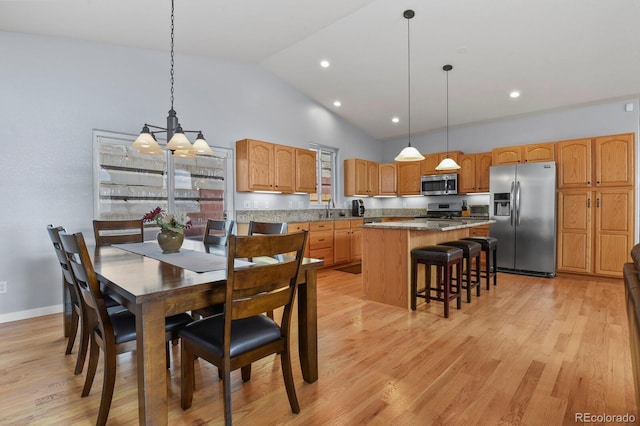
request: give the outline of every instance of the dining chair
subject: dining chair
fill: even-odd
[[[142,242],[144,241],[144,236],[143,223],[142,219],[136,219],[132,220],[93,220],[93,225],[95,241],[97,246]]]
[[[65,355],[71,354],[79,329],[80,339],[75,368],[73,373],[76,375],[81,373],[83,369],[88,345],[88,331],[84,323],[86,316],[83,311],[83,305],[80,300],[79,290],[76,285],[72,275],[71,268],[63,250],[59,234],[67,231],[61,226],[54,227],[51,223],[46,228],[55,251],[62,273],[63,288],[68,292],[70,301],[72,306],[71,313],[71,320],[69,333]]]
[[[112,312],[107,310],[97,277],[82,233],[71,234],[59,233],[65,256],[69,263],[72,278],[79,290],[79,295],[84,306],[84,312],[87,319],[85,323],[90,337],[90,344],[89,361],[84,386],[82,392],[82,397],[86,397],[89,393],[93,383],[101,349],[103,353],[104,368],[102,392],[97,421],[97,425],[104,425],[108,417],[114,390],[116,371],[116,355],[136,349],[136,319],[134,314],[127,310]],[[192,321],[191,315],[185,313],[166,317],[166,341],[178,338],[178,331]],[[167,342],[166,348],[167,368],[169,367],[169,347]]]
[[[249,221],[248,235],[265,235],[282,234],[286,234],[287,230],[287,223],[275,222],[261,222]]]
[[[194,389],[194,362],[197,356],[215,365],[223,379],[225,424],[232,425],[231,390],[230,372],[241,368],[243,381],[249,380],[251,363],[272,354],[280,354],[282,372],[288,397],[292,412],[298,413],[300,409],[295,390],[289,349],[292,309],[297,279],[308,231],[279,235],[243,236],[229,236],[227,271],[227,284],[225,288],[225,308],[223,313],[192,322],[180,331],[181,343],[181,407],[187,410],[192,404]],[[286,256],[278,263],[255,264],[237,268],[233,265],[236,259],[253,258],[295,252],[295,256]],[[284,312],[281,324],[262,314],[266,311],[282,307]]]
[[[203,242],[206,252],[210,253],[212,249],[223,252],[225,251],[229,236],[235,232],[235,221],[231,220],[220,220],[208,219],[206,225],[205,232],[203,236]],[[217,304],[203,308],[192,310],[192,314],[193,318],[198,319],[217,314],[222,312],[224,304]]]
[[[220,220],[208,219],[207,222],[203,238],[203,242],[206,252],[209,253],[211,248],[216,248],[224,250],[228,240],[229,235],[235,233],[235,221],[231,220]]]

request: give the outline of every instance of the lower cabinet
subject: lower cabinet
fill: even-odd
[[[309,222],[299,222],[295,223],[287,223],[287,233],[294,233],[299,232],[303,230],[309,231]],[[309,241],[310,235],[307,235],[307,240],[304,252],[304,257],[310,257],[310,248]]]
[[[363,219],[355,219],[351,220],[334,221],[334,264],[357,261],[361,260],[362,254],[362,237],[361,226],[363,223]]]
[[[587,189],[571,189],[558,191],[557,271],[565,272],[591,274],[614,277],[622,277],[622,265],[630,260],[630,252],[634,243],[634,222],[633,213],[634,197],[632,188],[604,188],[595,190]]]
[[[322,259],[324,262],[324,266],[328,266],[334,263],[334,221],[322,221],[320,222],[309,222],[309,231],[308,242],[311,258]]]

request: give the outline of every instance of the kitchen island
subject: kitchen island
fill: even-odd
[[[469,236],[469,228],[494,223],[494,220],[480,220],[458,219],[448,220],[416,219],[409,221],[374,223],[367,223],[362,226],[363,245],[362,262],[363,286],[363,294],[365,299],[400,307],[410,310],[411,249],[461,239]]]

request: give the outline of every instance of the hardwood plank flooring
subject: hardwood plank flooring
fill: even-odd
[[[232,402],[235,425],[563,425],[576,424],[575,413],[639,416],[635,404],[622,281],[600,281],[562,277],[551,279],[499,274],[498,285],[457,310],[453,308],[449,319],[442,318],[442,303],[421,304],[415,312],[362,300],[362,275],[323,269],[319,272],[318,293],[320,379],[311,385],[302,380],[297,357],[297,341],[293,342],[294,373],[301,413],[292,415],[284,388],[279,361],[274,356],[254,364],[251,382],[242,383],[239,372],[234,372]],[[94,425],[99,404],[102,369],[101,365],[88,398],[80,398],[85,375],[73,376],[77,346],[72,355],[65,356],[61,313],[0,325],[1,346],[0,351],[0,425],[44,424]],[[203,361],[196,362],[196,389],[192,408],[184,412],[180,407],[179,347],[172,347],[172,367],[167,372],[169,379],[169,420],[172,425],[220,424],[223,420],[221,385],[215,368]],[[136,357],[130,353],[118,355],[118,373],[109,420],[110,425],[137,424]]]

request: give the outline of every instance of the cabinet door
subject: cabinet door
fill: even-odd
[[[397,195],[396,174],[396,163],[389,163],[387,164],[378,164],[379,170],[379,195],[390,195],[394,196]]]
[[[459,158],[459,162],[458,164],[462,167],[459,171],[459,179],[458,184],[459,188],[459,193],[463,194],[476,192],[476,158],[475,154],[468,154],[466,155],[461,155]]]
[[[475,164],[476,176],[475,180],[476,190],[478,192],[489,192],[489,186],[490,168],[492,164],[492,152],[476,153],[475,155],[476,157]]]
[[[556,155],[558,179],[558,188],[587,187],[592,187],[591,175],[592,171],[591,163],[592,153],[592,139],[577,139],[573,140],[561,141],[556,143]]]
[[[400,162],[396,163],[398,175],[397,183],[398,181],[398,195],[421,195],[421,161],[417,162]]]
[[[274,144],[266,142],[253,140],[248,140],[247,145],[247,160],[248,189],[253,191],[257,190],[274,191]]]
[[[554,152],[554,142],[548,142],[546,143],[541,143],[525,145],[523,149],[524,162],[539,162],[554,161],[555,157]]]
[[[351,261],[356,261],[362,259],[362,230],[360,226],[361,222],[359,225],[355,225],[352,220],[351,227]]]
[[[351,231],[349,227],[342,229],[334,229],[334,263],[342,263],[350,261],[351,245]]]
[[[316,188],[317,170],[316,151],[305,149],[298,149],[296,151],[296,160],[295,167],[296,177],[295,192],[310,193],[316,193]]]
[[[295,184],[295,148],[281,145],[274,145],[274,190],[286,193],[290,193],[294,192]]]
[[[287,223],[287,233],[289,234],[299,232],[303,230],[309,231],[309,222],[300,222],[296,223]],[[309,234],[307,236],[307,240],[304,251],[304,257],[310,257]]]
[[[356,195],[368,195],[368,161],[360,159],[355,159],[355,173]]]
[[[421,161],[421,166],[420,175],[429,175],[439,173],[435,169],[440,162],[439,153],[432,154],[424,154],[425,159]]]
[[[379,175],[378,162],[368,161],[367,164],[367,195],[372,196],[379,195]]]
[[[596,186],[632,186],[634,175],[634,134],[623,134],[610,136],[595,138],[594,142],[595,160],[595,174]]]
[[[633,208],[634,202],[633,189],[621,188],[596,190],[596,230],[595,259],[595,274],[622,277],[622,269],[624,262],[631,262],[630,253],[634,243],[634,227]]]
[[[569,272],[592,273],[593,221],[593,213],[595,209],[593,201],[593,192],[585,189],[571,189],[558,192],[558,207],[557,216],[558,220],[557,247],[557,271]]]
[[[492,165],[500,165],[517,164],[522,162],[522,146],[514,146],[508,147],[496,148],[492,150]]]

